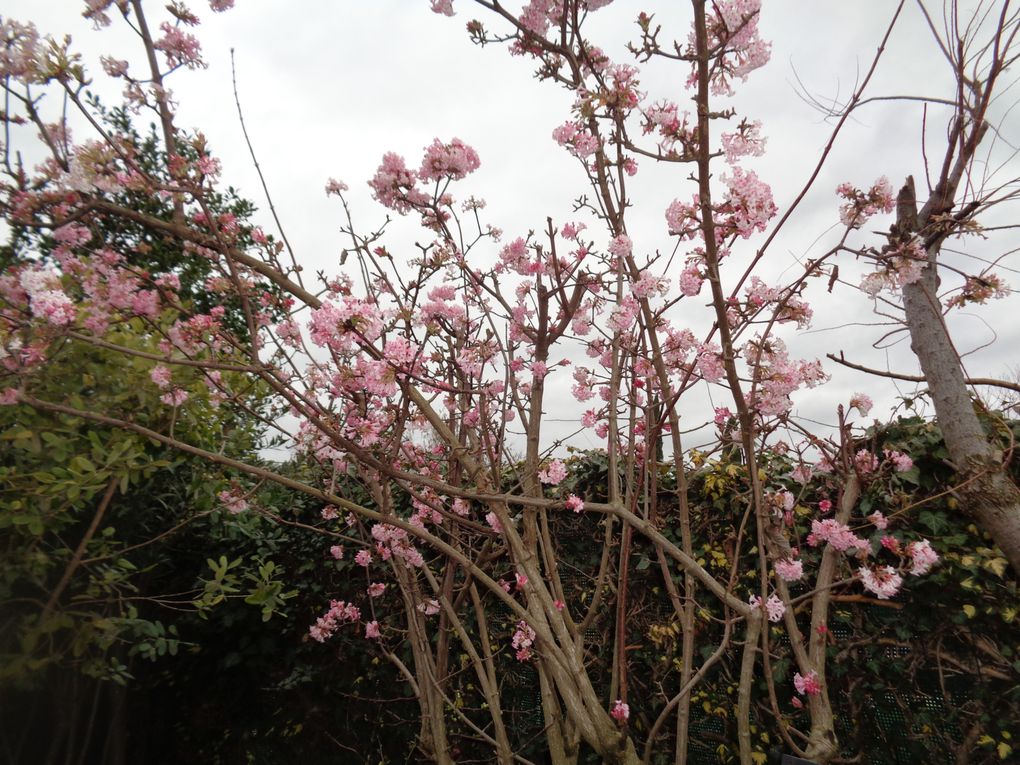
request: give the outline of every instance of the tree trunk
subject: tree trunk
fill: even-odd
[[[962,480],[958,491],[963,510],[971,515],[982,529],[988,532],[1009,561],[1016,573],[1020,574],[1020,492],[1007,473],[1002,454],[990,444],[977,417],[958,354],[947,331],[937,293],[936,262],[942,239],[936,238],[927,247],[928,262],[919,280],[903,287],[904,307],[913,350],[918,358],[932,398],[938,422],[951,458]],[[928,203],[918,218],[913,179],[909,177],[899,196],[897,227],[900,236],[909,236],[925,230],[933,205]]]

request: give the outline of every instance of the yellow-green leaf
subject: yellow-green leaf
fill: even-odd
[[[1000,557],[996,557],[985,562],[985,567],[989,570],[996,574],[997,577],[1002,578],[1007,568],[1008,564],[1007,559]]]
[[[962,607],[964,612],[968,618],[973,618],[976,613],[976,609],[972,604],[967,604]]]
[[[1008,744],[1004,742],[1000,742],[996,750],[1001,760],[1005,760],[1012,752],[1012,747]]]

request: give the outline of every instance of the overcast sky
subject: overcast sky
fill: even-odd
[[[544,227],[547,215],[559,222],[575,219],[570,202],[586,190],[580,167],[549,135],[569,117],[570,95],[531,77],[531,64],[497,46],[478,49],[468,39],[464,24],[474,16],[497,25],[466,0],[456,0],[454,19],[431,13],[427,0],[304,0],[300,3],[240,0],[232,12],[211,15],[205,2],[191,1],[206,22],[197,30],[209,69],[174,73],[169,83],[179,104],[178,126],[203,130],[224,165],[224,179],[262,208],[258,219],[271,232],[265,201],[242,139],[231,88],[230,49],[235,49],[241,100],[252,141],[288,236],[307,271],[336,272],[341,247],[337,201],[325,198],[322,187],[330,176],[347,181],[356,224],[367,232],[386,216],[365,186],[386,150],[403,154],[414,167],[431,139],[459,137],[479,151],[482,169],[458,186],[459,199],[471,194],[487,199],[486,220],[504,230],[508,239]],[[771,185],[781,212],[790,204],[816,163],[833,124],[799,95],[801,88],[822,99],[845,99],[869,65],[894,9],[890,0],[843,2],[772,0],[763,4],[761,36],[773,43],[771,64],[753,74],[732,101],[740,116],[761,120],[768,143],[766,155],[746,163]],[[883,101],[862,110],[847,127],[813,189],[768,256],[762,275],[768,281],[794,275],[797,262],[821,253],[839,232],[836,185],[844,180],[865,188],[885,174],[897,188],[908,173],[924,178],[921,112],[918,102]],[[880,321],[866,296],[845,286],[829,296],[820,282],[807,294],[816,314],[811,332],[786,333],[792,357],[811,358],[841,350],[858,362],[913,374],[917,366],[902,333],[878,350],[871,346],[888,328],[861,325]],[[952,80],[915,6],[908,4],[888,47],[869,95],[952,96]],[[138,59],[129,37],[115,29],[96,32],[79,15],[84,4],[70,0],[7,0],[5,12],[15,19],[35,21],[42,33],[70,33],[100,85],[99,54]],[[638,253],[671,248],[663,212],[674,197],[689,199],[693,191],[686,166],[657,168],[645,159],[633,184],[629,228]],[[1010,377],[1019,363],[1020,335],[1011,298],[954,319],[958,348],[965,353],[998,336],[995,349],[967,356],[968,373]],[[808,418],[831,423],[835,405],[857,390],[870,392],[883,411],[897,394],[894,385],[848,372],[826,360],[832,384],[796,395],[796,412]],[[623,46],[636,36],[638,11],[655,11],[653,4],[619,0],[593,15],[589,36],[617,62],[635,63]],[[651,100],[668,97],[686,107],[685,68],[654,65],[642,70],[641,83]],[[1008,144],[1020,139],[1010,91],[995,114],[1001,136],[995,161],[1007,161],[998,178],[1020,176]],[[663,39],[686,39],[690,14],[684,3],[672,2],[655,19],[664,25]],[[937,108],[929,110],[929,154],[939,158],[947,115]],[[392,252],[409,252],[422,234],[401,225],[386,242]],[[725,276],[731,285],[763,236],[741,243]],[[1010,233],[978,248],[985,258],[1017,246]],[[840,273],[856,283],[861,267],[846,256]],[[863,232],[854,243],[882,245],[879,235]],[[709,418],[702,400],[692,418]],[[1014,271],[1004,272],[1012,287],[1020,284]],[[1017,211],[1003,210],[999,219],[1013,221]],[[889,226],[885,218],[875,220],[875,230]],[[592,234],[604,245],[606,234]]]

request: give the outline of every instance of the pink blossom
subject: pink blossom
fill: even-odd
[[[536,631],[522,619],[517,623],[515,632],[512,638],[512,646],[516,651],[516,658],[520,661],[526,661],[531,658],[532,654],[531,649],[536,638]]]
[[[776,595],[772,593],[764,604],[767,615],[770,622],[776,622],[780,621],[785,613],[786,607],[782,600]],[[758,608],[762,607],[762,599],[757,595],[751,595],[748,600],[749,605],[753,608]]]
[[[428,617],[436,614],[440,611],[440,605],[437,599],[429,599],[421,603],[417,604],[416,609]]]
[[[581,121],[568,121],[553,131],[553,137],[559,145],[566,147],[573,155],[581,159],[585,159],[595,153],[600,147],[599,140],[587,131],[586,127]]]
[[[756,231],[764,231],[769,221],[776,213],[777,209],[774,203],[770,187],[759,179],[753,171],[745,171],[738,167],[734,167],[732,177],[722,176],[729,189],[729,194],[723,205],[723,211],[729,215],[720,220],[720,225],[732,228],[734,233],[743,238],[748,238]]]
[[[884,535],[880,541],[882,547],[898,555],[901,553],[901,547],[898,539],[889,535]]]
[[[892,463],[896,472],[906,472],[913,468],[913,461],[909,456],[898,451],[884,450],[884,457]]]
[[[870,217],[879,212],[891,212],[895,205],[895,200],[892,187],[887,178],[883,176],[865,193],[846,182],[837,186],[837,194],[847,200],[846,204],[842,205],[840,209],[840,219],[843,224],[851,228],[860,228]]]
[[[329,608],[325,614],[317,619],[316,624],[309,628],[309,635],[318,642],[324,642],[343,624],[359,621],[361,617],[360,610],[353,604],[342,601],[332,600]]]
[[[517,591],[522,591],[524,587],[528,582],[528,578],[526,575],[519,573],[515,573],[515,582]]]
[[[899,590],[902,584],[902,577],[890,566],[880,566],[873,569],[862,567],[858,569],[858,574],[865,588],[876,595],[880,599],[887,599],[895,595]]]
[[[220,501],[229,512],[233,514],[238,514],[247,509],[248,504],[242,493],[235,489],[221,491],[217,496]]]
[[[580,498],[571,493],[565,501],[565,505],[567,508],[572,510],[576,513],[582,512],[584,508],[584,503]]]
[[[696,296],[700,293],[703,283],[701,272],[699,267],[695,265],[689,265],[681,272],[680,281],[680,288],[683,295],[690,297]]]
[[[554,485],[558,484],[567,477],[567,469],[560,460],[554,459],[546,468],[540,471],[538,476],[540,481],[545,484]]]
[[[344,555],[344,550],[343,546],[339,545],[332,545],[329,550],[332,557],[337,560],[341,560]]]
[[[750,123],[745,122],[740,123],[737,131],[733,133],[722,133],[721,140],[727,161],[732,164],[745,156],[763,156],[766,140],[760,134],[761,123],[757,121]]]
[[[614,701],[614,702],[609,715],[619,723],[626,723],[629,718],[630,711],[629,705],[618,699]]]
[[[169,66],[175,68],[181,66],[191,69],[205,68],[206,64],[201,60],[201,47],[197,38],[166,22],[164,22],[159,26],[164,35],[155,42],[154,47],[164,53]]]
[[[799,483],[806,484],[810,481],[812,474],[812,470],[810,466],[802,463],[791,471],[791,477]]]
[[[161,364],[154,367],[150,373],[150,379],[160,388],[167,388],[171,383],[171,370],[164,365]]]
[[[803,565],[802,561],[796,560],[785,559],[775,562],[774,567],[777,575],[786,582],[793,582],[799,580],[803,575]]]
[[[831,512],[832,508],[832,503],[829,499],[824,499],[818,502],[819,511],[824,514]]]
[[[939,559],[938,555],[931,546],[929,540],[919,540],[908,544],[906,548],[906,553],[911,559],[912,564],[910,574],[916,576],[927,574],[934,565]]]
[[[365,639],[377,639],[381,638],[379,623],[375,620],[368,622],[365,626]]]
[[[821,684],[816,672],[812,670],[806,677],[801,675],[799,672],[794,674],[794,685],[797,692],[802,695],[818,695],[821,691]]]
[[[418,176],[423,181],[437,181],[444,178],[456,180],[461,180],[480,166],[479,157],[473,148],[465,144],[459,138],[453,138],[450,143],[444,143],[437,139],[427,148]]]
[[[484,517],[489,526],[498,534],[503,534],[503,528],[498,518],[494,512],[490,512]]]
[[[888,526],[888,521],[880,511],[876,511],[868,516],[868,520],[879,530],[885,530]]]
[[[851,408],[856,408],[862,416],[866,417],[869,413],[873,405],[872,399],[863,393],[854,393],[849,402]]]
[[[824,542],[828,543],[838,550],[845,551],[852,549],[865,550],[869,549],[869,542],[858,537],[845,525],[831,518],[820,521],[812,520],[812,530],[807,539],[808,545],[817,546]]]
[[[180,388],[173,388],[173,389],[159,398],[166,405],[176,407],[182,405],[189,398],[189,394],[184,390]]]
[[[211,9],[215,12],[223,12],[232,8],[233,8],[235,0],[210,0],[209,3]]]
[[[855,455],[854,460],[854,464],[857,470],[860,474],[865,475],[875,471],[879,467],[879,462],[877,457],[869,451],[865,449],[860,449]]]
[[[320,513],[321,517],[325,520],[333,520],[339,517],[338,510],[335,506],[330,505],[323,508]]]
[[[369,184],[373,191],[373,197],[385,206],[405,214],[413,209],[422,207],[430,203],[431,199],[417,187],[417,177],[415,173],[407,169],[404,159],[395,153],[389,152],[384,155],[382,163]]]
[[[716,407],[715,410],[714,421],[716,425],[722,426],[726,424],[729,419],[733,416],[732,412],[726,407]]]
[[[559,611],[565,610],[565,605],[564,601],[560,599],[556,599],[554,602],[554,608]]]
[[[362,549],[355,555],[355,562],[360,566],[368,568],[372,561],[372,554],[367,550]]]
[[[368,586],[367,591],[369,597],[374,598],[380,597],[385,591],[388,586],[384,583],[379,583],[373,582]]]
[[[453,9],[452,0],[431,0],[431,8],[433,12],[451,17],[455,15],[455,13]]]
[[[608,249],[610,253],[618,257],[627,257],[631,255],[633,247],[631,239],[626,235],[619,235],[610,242]]]

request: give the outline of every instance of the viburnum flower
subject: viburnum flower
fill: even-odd
[[[619,723],[625,723],[629,718],[630,711],[629,705],[618,699],[614,701],[614,702],[609,714]]]
[[[368,622],[365,626],[365,639],[377,639],[381,638],[381,635],[379,623],[375,620]]]
[[[360,550],[355,557],[355,562],[359,565],[366,568],[372,563],[372,554],[367,550]]]
[[[566,477],[567,473],[566,468],[560,460],[553,460],[547,467],[539,472],[539,480],[543,483],[553,485],[560,483]]]
[[[374,598],[381,596],[385,592],[387,585],[383,583],[372,582],[368,587],[367,590],[369,597]]]
[[[809,545],[814,547],[819,545],[823,542],[827,542],[837,550],[846,551],[850,549],[865,550],[869,549],[869,542],[858,537],[845,525],[831,518],[820,521],[812,520],[812,530],[807,539]]]
[[[164,365],[161,364],[154,367],[150,373],[150,379],[160,388],[167,388],[171,382],[171,370]]]
[[[892,463],[896,472],[906,472],[913,468],[913,460],[907,455],[897,451],[888,450],[884,450],[884,455],[888,461]]]
[[[816,672],[812,670],[806,677],[801,675],[799,672],[794,674],[794,685],[798,693],[802,695],[818,695],[821,690],[821,684]]]
[[[248,504],[243,495],[236,489],[222,491],[217,495],[220,501],[229,512],[233,514],[238,514],[247,509]]]
[[[803,574],[803,563],[800,561],[786,559],[777,561],[774,565],[775,570],[778,576],[787,582],[793,582],[802,578]]]
[[[517,623],[515,632],[512,638],[512,645],[516,652],[516,658],[520,661],[526,661],[531,658],[532,654],[531,649],[536,638],[535,630],[523,620],[522,620]]]
[[[360,621],[361,615],[360,610],[353,604],[342,601],[332,600],[329,609],[323,616],[318,618],[315,625],[309,628],[309,635],[318,642],[323,642],[333,634],[342,624]]]
[[[440,605],[437,599],[429,599],[422,603],[419,603],[415,608],[427,616],[436,615],[440,609]]]
[[[868,516],[868,520],[879,530],[885,530],[888,526],[888,520],[880,511],[876,511]]]
[[[871,398],[864,394],[860,393],[854,393],[849,402],[851,408],[857,408],[861,415],[866,417],[873,405]]]
[[[344,555],[344,548],[340,545],[334,545],[330,547],[330,553],[333,558],[337,560],[341,560]]]
[[[864,567],[858,568],[858,573],[864,587],[881,599],[888,599],[898,592],[902,584],[902,577],[890,566],[880,566],[874,569]]]
[[[770,622],[779,622],[785,613],[786,608],[785,605],[777,595],[771,594],[764,605]],[[761,598],[756,595],[751,595],[748,600],[749,605],[753,608],[761,607],[762,603]]]
[[[929,540],[920,540],[908,544],[906,548],[907,555],[911,558],[912,564],[910,574],[916,576],[927,574],[939,559],[938,555],[931,546]]]
[[[189,394],[184,390],[180,388],[173,388],[173,389],[159,398],[165,405],[177,407],[181,405],[187,401]]]
[[[584,503],[580,498],[571,493],[565,501],[565,505],[568,509],[572,509],[576,513],[582,512],[584,508]]]

